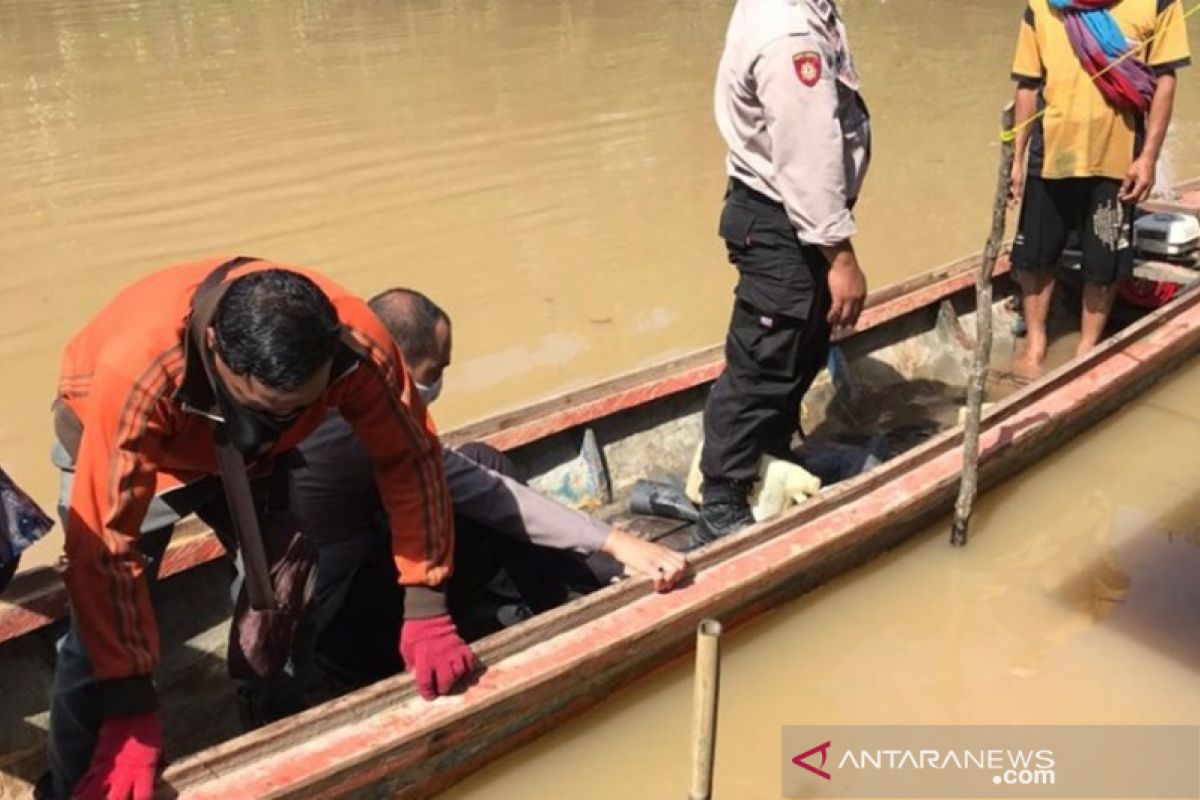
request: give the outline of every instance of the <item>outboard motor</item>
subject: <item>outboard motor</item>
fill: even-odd
[[[1138,255],[1143,258],[1191,263],[1200,245],[1200,221],[1195,214],[1168,212],[1159,212],[1143,215],[1134,221],[1134,244]]]

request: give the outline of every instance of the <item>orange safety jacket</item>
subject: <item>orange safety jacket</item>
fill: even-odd
[[[125,288],[66,345],[58,389],[56,429],[77,462],[65,533],[66,568],[64,574],[76,627],[91,658],[96,678],[116,696],[101,705],[135,711],[159,659],[158,635],[136,539],[153,496],[218,472],[210,411],[216,406],[200,354],[187,335],[193,297],[206,276],[230,259],[211,259],[162,269]],[[337,407],[370,452],[381,497],[390,519],[394,555],[402,585],[438,587],[452,570],[453,518],[436,431],[390,334],[362,300],[316,272],[260,260],[242,259],[225,278],[226,283],[246,274],[272,268],[289,269],[311,278],[332,301],[344,331],[328,389],[283,435],[267,455],[248,466],[253,473],[269,469],[274,457],[294,447],[322,423],[329,409]]]

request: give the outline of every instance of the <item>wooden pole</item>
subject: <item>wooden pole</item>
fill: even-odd
[[[1006,228],[1008,200],[1014,156],[1014,107],[1010,104],[1002,111],[1001,130],[1002,147],[996,190],[994,198],[991,230],[985,247],[983,259],[976,283],[976,343],[973,363],[968,382],[967,411],[964,430],[962,475],[956,504],[950,543],[956,546],[964,546],[967,541],[967,531],[977,490],[980,419],[992,344],[992,275]]]
[[[697,629],[697,639],[693,705],[692,770],[688,800],[711,800],[719,685],[719,660],[721,624],[712,618],[701,621]]]

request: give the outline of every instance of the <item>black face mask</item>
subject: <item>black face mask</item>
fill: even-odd
[[[234,400],[219,378],[213,375],[213,383],[218,406],[224,421],[216,430],[217,436],[225,436],[247,459],[254,460],[266,454],[286,431],[299,419],[304,410],[300,409],[286,416],[279,416],[247,407]]]

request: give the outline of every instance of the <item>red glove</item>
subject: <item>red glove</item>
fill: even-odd
[[[419,691],[426,700],[431,700],[450,691],[456,683],[471,673],[477,665],[475,656],[458,634],[449,614],[426,618],[406,619],[402,625],[399,648],[401,656],[408,670],[412,672]]]
[[[157,766],[161,756],[163,735],[161,721],[156,711],[141,714],[108,718],[101,726],[96,748],[89,768],[75,789],[73,797],[88,800],[152,800]]]

